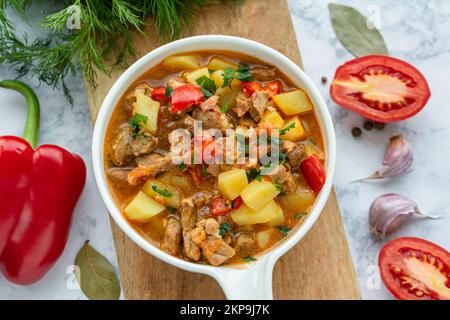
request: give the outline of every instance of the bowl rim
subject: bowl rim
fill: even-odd
[[[303,70],[291,60],[276,50],[258,42],[241,37],[218,35],[200,35],[174,41],[154,49],[129,66],[115,82],[108,92],[102,104],[95,122],[92,144],[92,161],[95,180],[102,199],[114,221],[125,234],[136,244],[148,253],[165,262],[187,271],[207,274],[217,279],[221,277],[221,269],[232,269],[237,271],[241,270],[232,266],[224,266],[216,267],[187,261],[173,256],[159,249],[148,241],[134,229],[122,214],[114,200],[106,180],[103,151],[105,135],[112,112],[125,91],[148,70],[155,65],[161,62],[164,57],[178,53],[208,50],[229,51],[240,52],[271,63],[289,77],[294,83],[299,84],[288,74],[295,75],[302,83],[301,88],[306,91],[314,106],[317,119],[319,123],[325,146],[326,158],[325,164],[327,177],[324,185],[317,197],[313,208],[303,223],[285,240],[275,247],[263,253],[255,263],[247,264],[246,269],[262,263],[273,266],[278,259],[302,239],[311,228],[320,215],[330,195],[334,176],[336,159],[336,144],[334,128],[330,113],[319,91]],[[216,49],[211,46],[221,46],[231,49]],[[260,56],[271,57],[270,62]]]

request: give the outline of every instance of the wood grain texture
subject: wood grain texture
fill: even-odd
[[[277,263],[274,272],[273,286],[275,299],[360,299],[359,289],[336,199],[333,192],[321,216],[307,235]],[[224,299],[223,292],[214,280],[206,276],[186,272],[171,266],[151,256],[138,247],[112,222],[113,231],[124,293],[126,299]],[[195,26],[189,35],[214,34],[235,35],[259,41],[281,52],[301,66],[301,60],[286,0],[248,0],[239,5],[222,5],[200,10],[196,16]],[[99,73],[98,87],[94,88],[87,86],[89,105],[93,121],[107,92],[123,70],[116,69],[109,77]],[[137,34],[134,39],[140,56],[161,45],[160,41],[148,29],[149,36],[144,39]]]

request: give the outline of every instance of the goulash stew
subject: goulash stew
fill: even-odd
[[[231,52],[205,52],[201,51],[168,57],[141,77],[126,93],[115,108],[107,130],[105,145],[105,169],[111,191],[118,206],[131,225],[151,243],[167,253],[185,260],[217,266],[255,261],[259,255],[280,243],[304,221],[325,181],[323,142],[313,106],[306,93],[297,87],[276,68],[252,57]]]

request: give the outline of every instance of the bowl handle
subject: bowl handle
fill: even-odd
[[[216,279],[223,290],[227,299],[232,300],[273,300],[272,283],[272,278],[274,263],[269,262],[267,259],[264,261],[257,261],[254,266],[251,266],[247,269],[225,268],[221,268],[220,272],[215,277]]]

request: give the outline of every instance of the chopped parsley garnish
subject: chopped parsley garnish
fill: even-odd
[[[289,233],[291,229],[292,228],[289,228],[283,225],[279,225],[278,227],[277,225],[277,229],[278,229],[281,234],[282,232],[283,237],[286,237]]]
[[[220,112],[223,113],[227,113],[230,107],[230,106],[229,104],[225,104],[220,108]]]
[[[138,135],[141,128],[147,124],[148,118],[148,117],[138,113],[136,113],[128,122],[133,131],[133,138],[137,136],[135,135]]]
[[[295,128],[296,124],[297,123],[293,122],[291,123],[286,127],[284,129],[280,130],[279,134],[282,135],[286,134],[289,130]]]
[[[161,190],[161,189],[157,188],[159,187],[155,185],[152,185],[152,190],[161,195],[165,197],[172,197],[173,195],[173,193],[166,189]]]
[[[231,87],[231,83],[234,78],[235,78],[241,81],[249,81],[253,80],[253,76],[250,71],[248,65],[244,64],[239,64],[239,68],[236,70],[232,69],[234,68],[229,67],[225,69],[222,75],[222,77],[224,81],[222,85],[222,88],[229,87]]]
[[[250,262],[257,261],[257,259],[251,256],[245,256],[247,257],[243,257],[242,260],[244,260],[246,262]]]
[[[207,169],[205,164],[202,164],[202,172],[203,176],[205,176],[206,178],[207,174]]]
[[[286,164],[287,162],[287,156],[284,152],[280,152],[279,155],[279,162],[282,164]]]
[[[203,94],[206,98],[208,98],[212,96],[216,90],[216,86],[214,81],[211,79],[205,76],[203,76],[195,80],[200,86],[202,90]]]
[[[185,162],[181,162],[178,166],[178,168],[180,171],[184,171],[186,167],[187,166],[183,163]]]
[[[253,168],[251,168],[247,174],[247,177],[249,181],[250,181],[254,180],[261,181],[262,177],[260,173],[260,170]]]
[[[273,183],[274,187],[279,191],[282,191],[282,186],[278,183]]]
[[[171,86],[167,85],[165,89],[165,96],[169,98],[169,96],[170,98],[173,92],[173,88]]]
[[[296,219],[300,219],[306,216],[307,213],[305,212],[301,212],[303,213],[297,213],[292,216]]]
[[[219,229],[219,235],[223,236],[228,232],[231,230],[231,224],[227,222],[223,222],[225,223],[221,223]]]
[[[173,214],[177,212],[177,209],[171,206],[168,206],[167,209],[169,212],[169,213]]]

